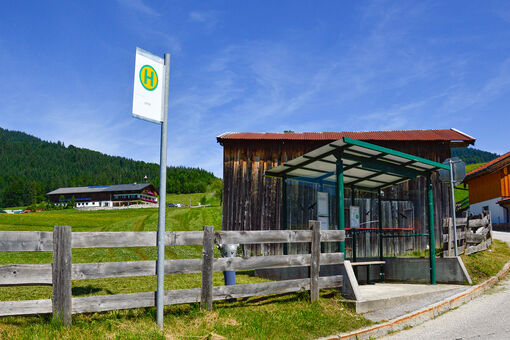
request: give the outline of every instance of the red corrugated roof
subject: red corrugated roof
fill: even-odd
[[[315,132],[293,133],[235,133],[231,132],[223,134],[217,137],[218,142],[225,140],[329,140],[333,141],[345,137],[361,140],[377,140],[382,141],[386,140],[391,141],[397,140],[406,141],[461,141],[473,144],[476,139],[466,134],[454,129],[434,129],[430,130],[410,130],[388,131],[372,131],[350,132]]]
[[[464,181],[466,181],[479,176],[485,173],[492,172],[496,171],[510,164],[510,152],[509,152],[479,167],[467,173]]]

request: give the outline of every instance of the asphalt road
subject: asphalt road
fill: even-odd
[[[422,339],[453,339],[457,340],[478,339],[510,339],[510,280],[507,278],[481,296],[460,307],[457,309],[446,313],[435,319],[426,322],[409,330],[401,331],[390,336],[382,338],[395,340],[400,339],[411,339],[415,340]],[[510,243],[510,233],[498,232],[494,232],[494,238],[502,240]]]

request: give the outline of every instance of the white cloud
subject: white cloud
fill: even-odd
[[[207,31],[212,32],[213,29],[217,27],[217,26],[220,22],[220,13],[221,12],[209,10],[211,11],[192,11],[190,12],[188,17],[190,22],[200,23],[204,25],[207,30]]]
[[[156,11],[147,5],[141,0],[117,0],[118,3],[123,6],[136,11],[140,12],[144,14],[155,16],[159,15]]]

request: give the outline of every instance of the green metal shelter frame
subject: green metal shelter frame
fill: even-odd
[[[284,179],[283,184],[283,203],[286,208],[286,180],[292,178],[297,180],[323,184],[335,185],[337,201],[337,225],[339,230],[345,230],[344,201],[344,186],[363,191],[376,192],[380,196],[380,190],[421,176],[427,178],[427,194],[430,260],[430,278],[431,284],[436,284],[434,221],[433,196],[431,174],[440,169],[450,170],[449,166],[395,150],[346,137],[323,146],[265,172],[266,176]],[[283,208],[282,219],[282,225],[287,226],[287,210]],[[345,241],[339,243],[339,252],[345,252]],[[380,257],[382,257],[382,237],[379,237],[379,244]],[[382,235],[382,227],[379,213],[379,234]]]

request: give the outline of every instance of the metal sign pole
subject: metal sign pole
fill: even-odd
[[[454,179],[454,169],[453,165],[454,163],[452,159],[449,160],[450,170],[450,185],[451,189],[452,211],[453,230],[454,238],[454,250],[455,256],[458,256],[457,235],[456,220],[456,208],[455,199],[454,188],[455,184]]]
[[[163,328],[164,289],[164,266],[165,244],[165,223],[166,201],[167,156],[167,131],[168,111],[169,89],[170,67],[170,54],[165,53],[164,58],[164,83],[163,120],[161,126],[161,138],[160,161],[160,177],[159,200],[159,213],[157,239],[158,252],[157,263],[157,292],[156,296],[157,314],[157,323],[160,328]]]

